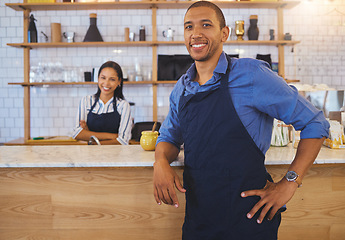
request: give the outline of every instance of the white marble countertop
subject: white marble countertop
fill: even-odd
[[[154,151],[144,151],[140,145],[119,146],[119,145],[106,146],[88,145],[79,145],[63,146],[0,146],[0,168],[15,167],[149,167],[153,165],[154,159]],[[287,147],[271,147],[266,155],[266,165],[290,164],[294,156],[296,150],[290,145]],[[345,149],[330,149],[326,147],[322,147],[320,153],[315,162],[316,164],[333,163],[345,163]],[[172,166],[183,166],[183,152],[182,150],[176,161],[172,163]]]

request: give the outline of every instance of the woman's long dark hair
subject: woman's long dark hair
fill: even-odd
[[[125,99],[123,95],[123,73],[121,68],[120,65],[113,61],[108,61],[101,65],[98,73],[98,77],[103,69],[106,68],[110,68],[114,69],[117,73],[118,77],[120,81],[120,85],[115,89],[114,94],[113,102],[114,110],[116,109],[116,99]],[[95,95],[96,99],[95,100],[94,106],[98,101],[100,96],[101,91],[99,87]]]

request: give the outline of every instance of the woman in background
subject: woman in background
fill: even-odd
[[[116,63],[112,61],[108,61],[101,66],[98,73],[98,90],[96,94],[83,97],[80,102],[76,119],[76,126],[74,130],[73,139],[89,141],[91,136],[97,137],[101,144],[117,144],[128,145],[129,141],[131,137],[132,121],[130,109],[130,104],[125,100],[122,92],[123,84],[123,74],[120,66]]]

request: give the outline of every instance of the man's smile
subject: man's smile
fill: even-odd
[[[206,44],[193,44],[192,47],[195,48],[200,48],[204,46],[206,46]]]

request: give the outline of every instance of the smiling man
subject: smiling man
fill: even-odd
[[[239,239],[276,240],[281,218],[280,213],[300,185],[303,178],[317,156],[324,138],[328,136],[329,125],[322,113],[299,95],[296,89],[287,85],[284,80],[271,71],[267,63],[253,59],[231,59],[223,51],[223,43],[227,40],[229,33],[222,11],[213,3],[205,1],[199,1],[189,6],[184,19],[184,35],[186,48],[195,62],[179,80],[170,95],[170,111],[160,130],[160,135],[157,141],[154,169],[154,196],[158,204],[162,203],[179,206],[175,188],[186,195],[186,212],[182,240],[212,240]],[[294,126],[298,130],[302,130],[300,143],[296,155],[285,177],[275,184],[267,172],[264,164],[266,152],[270,146],[273,118],[279,119]],[[169,164],[176,158],[183,143],[185,156],[184,187]]]

